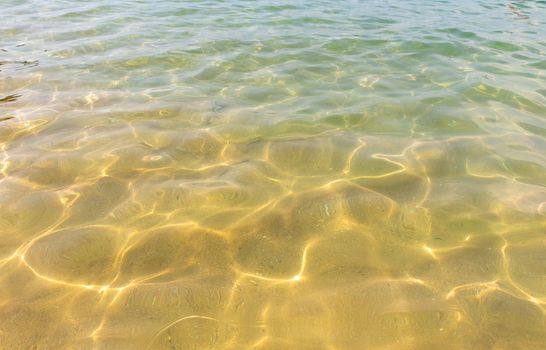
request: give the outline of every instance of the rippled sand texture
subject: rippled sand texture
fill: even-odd
[[[1,4],[0,56],[0,349],[546,349],[546,4],[542,1],[315,1],[310,3],[281,1],[94,1],[79,2],[6,0]]]

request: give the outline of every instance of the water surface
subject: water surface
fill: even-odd
[[[545,349],[546,345],[546,7],[545,1],[389,1],[82,1],[4,0],[1,5],[0,50],[0,349]]]

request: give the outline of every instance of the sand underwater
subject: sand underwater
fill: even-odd
[[[168,1],[106,0],[72,1],[3,0],[0,36],[0,349],[465,349],[546,349],[546,1],[443,1],[421,0],[399,1]]]

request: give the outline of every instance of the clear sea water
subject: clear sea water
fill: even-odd
[[[2,0],[0,28],[0,349],[546,349],[546,1],[505,0],[233,1]]]

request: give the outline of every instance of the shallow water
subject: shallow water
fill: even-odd
[[[0,349],[546,349],[546,3],[542,1],[266,1],[26,1],[4,0],[1,5],[0,50]]]

